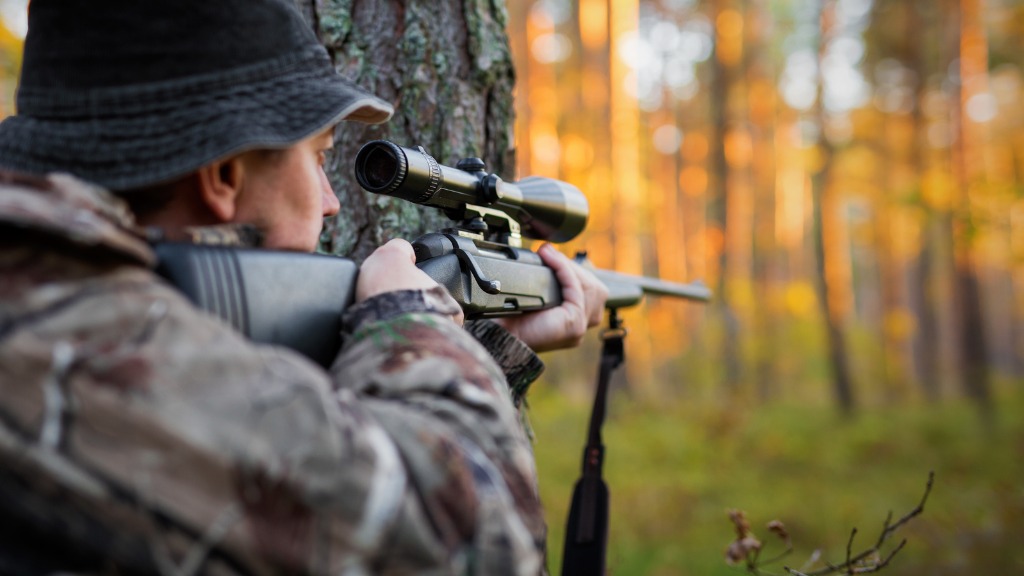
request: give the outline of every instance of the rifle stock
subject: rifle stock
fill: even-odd
[[[156,270],[199,308],[219,318],[245,336],[256,342],[284,346],[300,353],[324,367],[329,367],[337,355],[341,342],[341,312],[353,302],[358,268],[353,260],[317,254],[172,243],[159,243],[154,246],[159,262]]]
[[[327,368],[336,357],[341,341],[341,314],[353,302],[358,269],[356,263],[346,258],[317,254],[161,242],[154,247],[160,262],[156,270],[199,308],[219,318],[253,341],[287,347],[304,355]],[[414,241],[418,266],[440,284],[446,287],[463,308],[467,320],[521,314],[553,307],[561,303],[561,288],[552,270],[543,265],[538,254],[529,250],[481,248],[463,237],[432,233]],[[608,309],[636,305],[646,293],[707,300],[711,292],[701,284],[679,284],[588,267],[609,289]]]

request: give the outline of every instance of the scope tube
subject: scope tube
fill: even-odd
[[[439,164],[421,148],[416,150],[399,146],[389,141],[377,140],[365,144],[356,155],[355,176],[360,185],[369,192],[391,196],[418,204],[448,209],[462,209],[467,205],[486,206],[503,212],[520,224],[522,233],[528,237],[556,242],[565,242],[577,236],[585,227],[589,212],[587,199],[575,186],[555,179],[539,177],[525,178],[517,183],[505,182],[495,175],[482,172],[473,173]]]
[[[360,185],[369,192],[395,197],[418,204],[450,208],[454,208],[466,203],[479,204],[480,178],[476,175],[440,164],[422,149],[416,150],[401,147],[389,141],[379,140],[366,143],[356,155],[355,174]]]

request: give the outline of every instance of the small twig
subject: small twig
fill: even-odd
[[[812,572],[804,572],[784,567],[785,572],[795,576],[823,576],[840,572],[844,572],[848,575],[876,572],[886,567],[907,542],[904,538],[884,559],[865,562],[869,557],[878,555],[883,545],[893,533],[912,519],[922,513],[933,486],[934,480],[933,470],[929,475],[925,491],[916,507],[892,524],[892,512],[890,511],[883,524],[882,530],[875,544],[870,548],[853,556],[853,541],[857,531],[856,527],[852,530],[846,546],[846,561],[838,566],[824,561],[826,567],[820,570]]]
[[[785,550],[773,557],[760,563],[762,565],[767,564],[771,564],[777,562],[781,560],[793,552],[793,547],[789,546]]]
[[[857,533],[857,529],[855,526],[851,531],[850,535],[847,542],[846,551],[846,561],[845,566],[852,566],[851,554],[852,556],[852,547],[854,539]],[[852,574],[852,572],[849,573]]]

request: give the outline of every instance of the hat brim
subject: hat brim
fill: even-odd
[[[376,124],[388,120],[394,111],[391,105],[341,77],[326,60],[326,54],[315,52],[303,56],[180,83],[172,81],[130,89],[96,90],[86,94],[32,94],[33,111],[23,111],[0,122],[0,167],[31,173],[67,172],[112,190],[130,190],[172,180],[213,161],[252,149],[287,147],[345,120]],[[64,112],[85,109],[93,111],[88,117]],[[90,101],[83,107],[82,97]]]

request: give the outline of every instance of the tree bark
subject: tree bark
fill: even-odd
[[[819,298],[826,327],[826,336],[836,402],[842,414],[848,415],[853,413],[855,406],[853,384],[846,345],[846,338],[844,329],[847,297],[840,296],[840,290],[850,289],[841,282],[843,276],[836,267],[841,265],[842,258],[838,252],[844,248],[840,245],[842,222],[838,216],[839,204],[831,185],[832,167],[834,156],[833,146],[824,135],[825,118],[823,78],[819,71],[818,80],[818,92],[814,112],[822,129],[818,145],[821,158],[821,167],[812,177],[816,271],[816,281]],[[823,69],[822,60],[827,42],[832,32],[835,4],[826,0],[821,0],[819,7],[820,28],[819,47],[819,70]]]
[[[939,400],[941,389],[941,343],[939,313],[939,303],[934,292],[935,268],[934,263],[941,244],[940,221],[936,212],[938,207],[926,204],[924,218],[921,251],[917,258],[910,275],[911,290],[918,320],[918,327],[913,341],[917,378],[927,399],[932,402]],[[910,66],[916,73],[915,102],[923,102],[926,95],[926,80],[929,74],[928,57],[929,47],[940,43],[933,38],[938,18],[934,16],[937,7],[926,0],[917,0],[910,5],[911,17],[907,19],[905,33],[910,40]],[[913,113],[915,141],[913,157],[915,173],[925,174],[929,168],[926,148],[928,144],[926,138],[927,122],[921,105],[915,105]],[[914,37],[915,30],[924,30],[929,32]]]
[[[720,247],[716,255],[717,278],[715,304],[719,317],[723,323],[723,331],[720,353],[723,366],[723,378],[727,391],[738,392],[741,378],[739,318],[730,303],[729,288],[730,252],[725,244],[731,226],[728,201],[732,175],[727,161],[725,141],[729,126],[729,116],[728,101],[732,86],[736,80],[736,69],[742,44],[737,40],[730,42],[723,37],[722,16],[733,9],[732,0],[716,0],[713,4],[716,26],[713,60],[714,64],[710,86],[710,142],[711,146],[709,199],[707,203],[708,227],[716,229],[721,238]]]
[[[988,365],[988,353],[977,266],[973,247],[972,190],[985,178],[983,160],[980,156],[980,128],[971,124],[966,114],[967,103],[971,97],[987,90],[987,47],[984,28],[981,24],[982,4],[980,0],[960,0],[958,21],[960,77],[958,101],[955,111],[956,138],[953,150],[953,164],[958,183],[959,196],[955,202],[961,216],[953,222],[954,254],[954,305],[958,313],[958,341],[960,353],[959,380],[965,395],[976,403],[986,419],[992,410],[990,375]]]
[[[751,274],[755,295],[752,322],[752,331],[757,343],[752,376],[755,380],[759,399],[766,402],[774,398],[780,389],[777,360],[782,352],[784,343],[775,336],[780,317],[773,301],[780,290],[782,274],[780,269],[781,255],[776,239],[777,235],[775,224],[776,203],[775,186],[777,175],[775,151],[775,123],[778,117],[777,101],[769,89],[778,73],[770,56],[769,1],[754,0],[746,6],[752,15],[745,32],[747,47],[744,53],[744,65],[749,95],[746,104],[752,143],[751,179],[753,190]]]
[[[297,0],[340,73],[395,105],[395,116],[385,125],[369,126],[346,122],[336,131],[336,146],[326,170],[341,204],[341,213],[329,220],[321,239],[321,250],[361,260],[379,245],[394,237],[412,239],[424,232],[443,227],[447,220],[438,212],[402,201],[371,195],[360,188],[353,177],[353,162],[358,149],[369,140],[387,139],[406,147],[422,146],[442,164],[452,165],[464,157],[481,157],[490,171],[510,180],[516,163],[512,133],[514,72],[506,29],[507,14],[504,2],[492,0]]]

